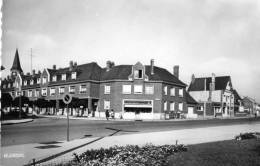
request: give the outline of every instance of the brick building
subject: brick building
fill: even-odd
[[[110,61],[107,62],[106,67],[102,68],[95,62],[78,65],[77,63],[71,61],[67,67],[57,69],[55,64],[52,69],[45,69],[41,72],[35,72],[24,74],[21,67],[19,57],[18,50],[16,50],[14,62],[11,69],[12,75],[2,81],[2,92],[11,94],[13,98],[18,97],[21,90],[22,95],[28,97],[32,101],[36,102],[40,99],[46,100],[50,104],[46,104],[46,108],[41,108],[41,113],[58,114],[65,114],[64,108],[64,104],[62,100],[64,94],[68,93],[73,96],[73,104],[70,105],[70,115],[105,117],[105,110],[114,110],[116,118],[133,119],[164,119],[168,117],[179,117],[188,114],[188,108],[193,115],[197,103],[192,97],[188,95],[185,89],[187,85],[179,80],[179,66],[174,66],[172,74],[165,69],[158,67],[154,65],[153,59],[149,65],[144,65],[139,62],[133,65],[116,65]],[[38,109],[32,104],[33,109]]]

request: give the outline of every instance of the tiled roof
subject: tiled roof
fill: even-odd
[[[15,56],[12,67],[11,66],[11,70],[16,70],[20,72],[21,74],[23,72],[22,68],[21,68],[19,56],[18,51],[18,49],[16,49]]]
[[[186,97],[187,104],[198,104],[198,102],[187,92],[185,97]]]
[[[98,63],[93,62],[91,63],[75,66],[71,72],[69,68],[70,67],[55,70],[51,69],[48,69],[48,73],[49,72],[51,77],[55,75],[59,78],[56,79],[58,80],[54,82],[50,82],[50,84],[55,84],[64,82],[71,82],[76,80],[72,80],[71,77],[67,77],[66,80],[67,81],[62,81],[61,79],[61,75],[66,73],[66,74],[70,75],[72,72],[76,71],[77,74],[76,79],[77,81],[90,80],[98,81],[100,80],[102,68],[101,67],[96,64]],[[52,81],[52,78],[51,79]]]
[[[149,78],[149,80],[154,81],[164,81],[174,83],[182,86],[186,86],[186,84],[181,81],[167,70],[159,67],[154,66],[154,73],[155,74],[151,75],[151,67],[149,66],[145,66],[145,73]],[[119,65],[113,67],[108,71],[107,72],[104,68],[103,70],[101,79],[102,81],[109,80],[117,80],[115,79],[124,80],[128,80],[128,76],[132,73],[132,65]]]
[[[202,78],[195,78],[194,82],[191,82],[190,87],[189,85],[188,91],[203,91],[205,88],[205,78],[206,80],[206,90],[210,90],[210,84],[212,81],[212,77],[206,77]],[[215,77],[215,90],[225,90],[228,82],[232,80],[231,79],[230,76],[218,76],[220,77]]]
[[[233,90],[234,98],[237,100],[241,100],[241,98],[237,91],[234,89]]]

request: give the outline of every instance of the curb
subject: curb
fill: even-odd
[[[20,121],[16,122],[3,122],[2,120],[1,125],[11,125],[16,124],[27,123],[35,121],[33,119],[29,119],[27,120],[22,121],[18,122]]]

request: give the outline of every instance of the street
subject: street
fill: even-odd
[[[96,137],[112,135],[117,135],[138,133],[175,130],[184,129],[207,127],[218,126],[223,126],[223,130],[225,125],[248,124],[256,123],[260,121],[259,117],[258,119],[223,119],[201,120],[177,121],[115,121],[111,120],[107,121],[101,120],[90,120],[70,119],[70,140],[83,138],[88,137]],[[62,141],[66,140],[66,135],[67,123],[66,119],[50,118],[38,118],[31,122],[27,123],[10,125],[6,125],[2,126],[2,133],[1,131],[2,139],[2,146],[18,145],[22,144],[35,143],[39,143],[55,141]]]

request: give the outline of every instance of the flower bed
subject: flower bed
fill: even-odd
[[[179,145],[171,145],[155,146],[151,144],[146,145],[141,147],[132,145],[122,146],[116,146],[105,149],[102,148],[97,150],[88,150],[82,154],[78,155],[74,154],[74,158],[72,162],[65,164],[66,165],[73,165],[96,166],[104,166],[102,165],[110,166],[114,166],[119,165],[117,166],[134,165],[151,165],[156,166],[167,165],[167,157],[177,152],[183,151],[187,151],[187,147],[181,144]]]

